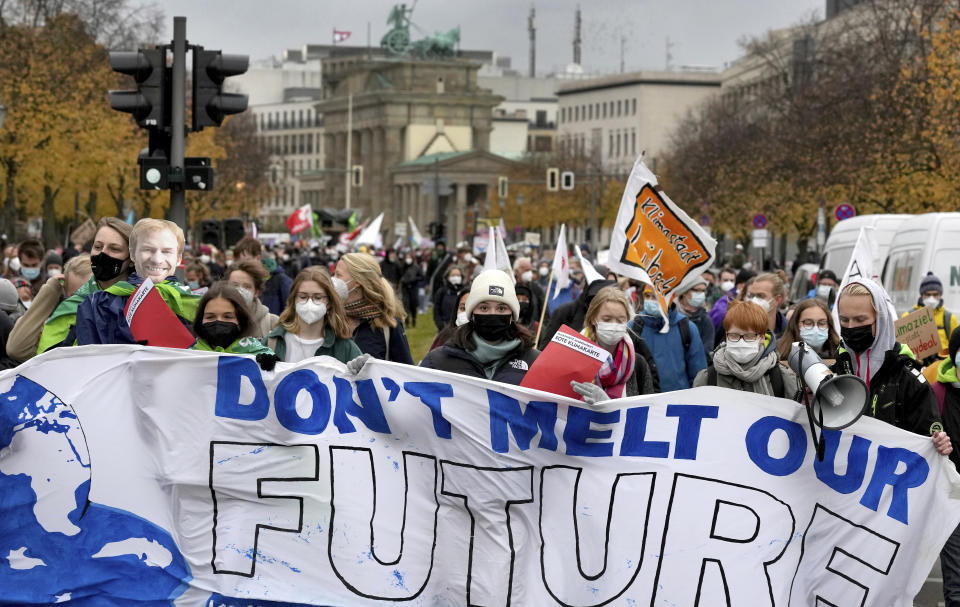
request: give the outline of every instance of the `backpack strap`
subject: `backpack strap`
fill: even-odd
[[[933,382],[931,386],[935,395],[937,399],[939,411],[941,418],[943,414],[944,403],[946,392],[946,387],[938,381],[937,382]]]
[[[785,389],[781,365],[778,363],[767,371],[766,375],[770,380],[773,390],[774,396],[781,398],[785,396]]]
[[[712,386],[717,386],[717,372],[715,366],[710,365],[707,370],[707,385]]]
[[[689,349],[691,342],[691,335],[689,325],[689,318],[685,317],[681,317],[677,324],[681,336],[684,353]]]

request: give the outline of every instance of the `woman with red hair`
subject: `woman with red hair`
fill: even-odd
[[[788,368],[780,364],[776,346],[776,339],[770,330],[767,312],[753,302],[733,301],[723,320],[725,339],[714,352],[713,364],[699,373],[693,383],[693,387],[712,385],[773,396],[797,399],[799,388],[796,375]]]

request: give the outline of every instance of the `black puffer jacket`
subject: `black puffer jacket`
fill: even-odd
[[[883,364],[870,380],[870,396],[864,414],[886,422],[899,428],[922,435],[930,436],[936,431],[941,431],[943,427],[939,414],[937,399],[931,387],[923,377],[919,363],[904,353],[900,344],[895,344],[894,348],[886,352]],[[853,374],[853,366],[850,353],[841,344],[837,360],[831,369],[836,373]]]
[[[421,367],[435,369],[478,378],[485,379],[484,366],[469,352],[449,341],[447,344],[429,352],[420,364]],[[534,348],[524,349],[522,344],[501,359],[491,379],[506,384],[519,385],[528,370],[539,354],[538,350]]]

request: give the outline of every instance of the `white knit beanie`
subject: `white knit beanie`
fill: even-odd
[[[16,288],[11,281],[0,277],[0,312],[12,313],[12,312],[16,311],[19,300],[19,296]]]
[[[465,308],[467,318],[471,318],[475,307],[484,301],[494,301],[504,303],[510,307],[514,321],[519,319],[519,304],[511,277],[501,270],[492,269],[483,271],[473,280]]]

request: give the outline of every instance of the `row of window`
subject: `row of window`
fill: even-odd
[[[315,149],[319,153],[321,149],[320,136],[318,133],[304,133],[300,134],[277,136],[264,136],[263,140],[271,154],[276,155],[301,154],[313,154]]]
[[[630,115],[636,115],[637,107],[637,98],[569,106],[560,108],[559,117],[559,122],[563,123],[574,122],[620,117]]]
[[[629,130],[609,130],[608,135],[608,146],[606,158],[637,157],[637,144],[636,127]],[[600,129],[595,129],[592,139],[591,149],[587,149],[587,139],[585,134],[581,133],[568,134],[561,136],[560,146],[563,151],[571,154],[576,153],[583,155],[599,153],[598,147],[603,144],[599,134]]]
[[[285,111],[264,112],[257,115],[257,120],[260,131],[283,129],[302,128],[306,128],[322,126],[322,115],[311,108]]]

